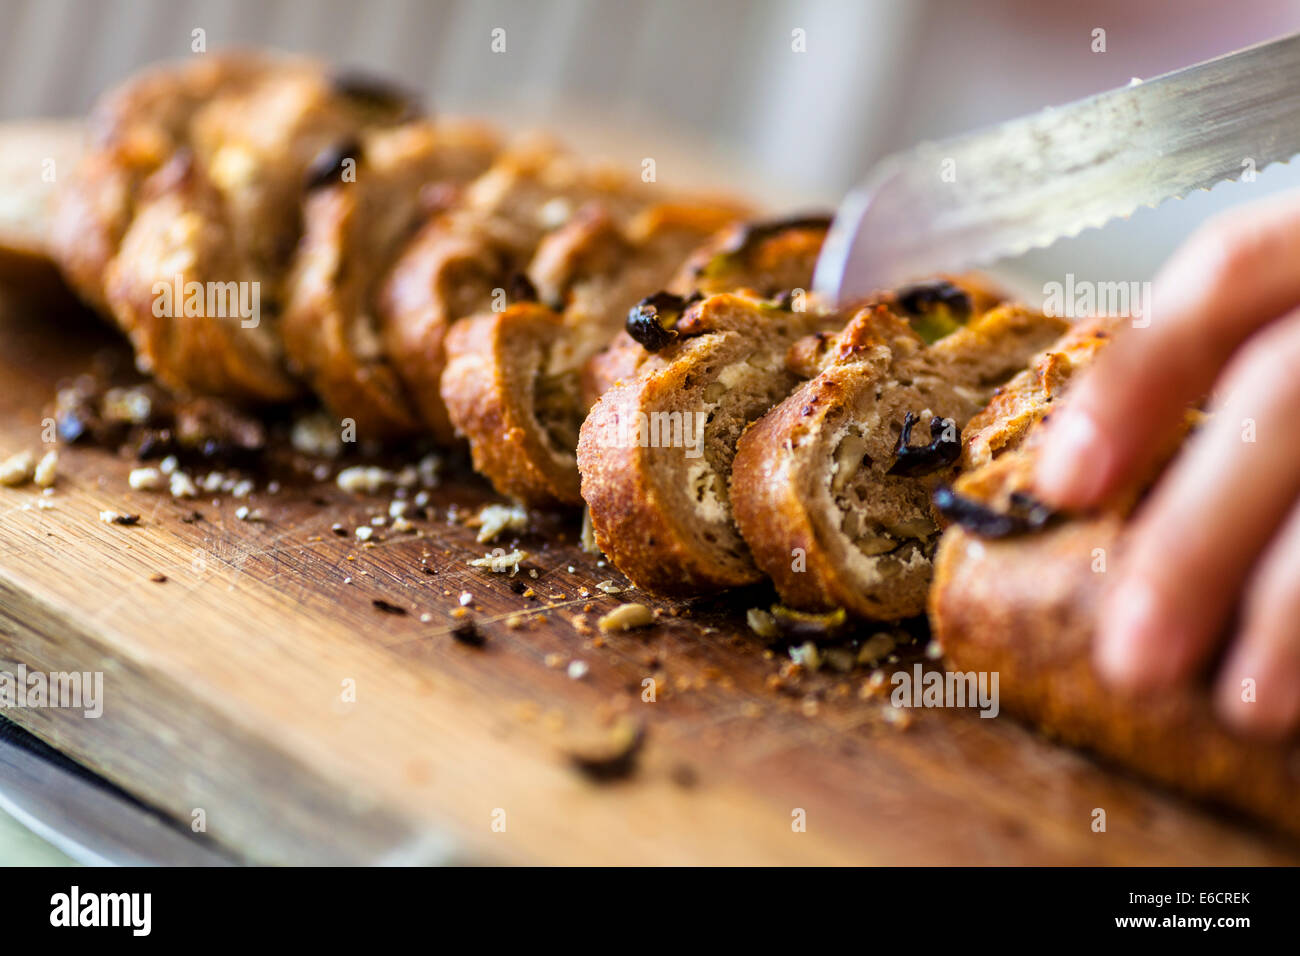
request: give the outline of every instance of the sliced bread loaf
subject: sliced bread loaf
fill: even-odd
[[[582,368],[623,327],[628,311],[647,291],[665,283],[692,249],[740,214],[735,206],[715,203],[651,205],[623,227],[599,205],[591,204],[542,240],[526,273],[542,304],[513,305],[504,312],[484,312],[457,323],[446,339],[447,365],[442,377],[442,396],[453,425],[469,442],[476,470],[488,477],[499,491],[534,505],[581,502],[575,451],[579,427],[589,408],[581,383]]]
[[[750,294],[719,293],[687,305],[676,322],[657,322],[672,334],[666,347],[647,355],[634,376],[620,380],[600,398],[582,425],[577,454],[583,490],[598,547],[637,585],[662,594],[695,594],[754,582],[762,576],[733,523],[728,488],[736,442],[747,426],[785,397],[800,379],[786,365],[786,352],[803,336],[843,325],[839,317],[815,311],[793,312]],[[656,312],[670,312],[670,302],[660,301]]]
[[[857,617],[896,619],[922,613],[931,574],[931,559],[939,531],[929,504],[935,484],[951,478],[961,446],[960,429],[988,400],[994,388],[1022,369],[1034,354],[1060,336],[1065,323],[1019,306],[1005,305],[971,316],[977,304],[966,290],[951,284],[927,284],[925,297],[912,288],[861,310],[833,341],[807,343],[793,355],[814,374],[740,437],[732,472],[731,495],[736,522],[760,569],[773,579],[784,602],[799,609],[844,609]],[[915,328],[942,336],[930,346]]]

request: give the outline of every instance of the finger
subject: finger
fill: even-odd
[[[1153,284],[1148,328],[1125,328],[1073,391],[1053,428],[1047,434],[1036,478],[1036,492],[1046,501],[1061,507],[1085,507],[1097,504],[1149,464],[1152,452],[1177,424],[1185,407],[1205,395],[1228,357],[1252,332],[1300,303],[1300,195],[1300,191],[1265,205],[1252,204],[1209,222],[1169,260]]]
[[[1300,492],[1300,447],[1293,427],[1300,400],[1300,312],[1257,334],[1241,351],[1224,377],[1225,395],[1208,425],[1193,438],[1151,495],[1135,522],[1117,583],[1103,605],[1096,651],[1097,668],[1111,682],[1138,688],[1167,686],[1189,676],[1207,657],[1236,602],[1251,567]]]
[[[1216,699],[1221,714],[1228,722],[1244,730],[1278,738],[1300,728],[1300,509],[1297,505],[1255,569],[1243,603],[1240,630],[1220,672],[1216,688]]]

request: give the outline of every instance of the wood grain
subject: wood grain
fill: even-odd
[[[252,862],[772,863],[1295,863],[1297,850],[1271,835],[1188,804],[1041,740],[1006,718],[981,719],[970,711],[924,711],[904,731],[884,719],[880,702],[858,698],[865,673],[807,675],[790,694],[767,688],[780,663],[744,625],[743,607],[772,600],[767,590],[697,607],[600,592],[596,583],[623,578],[577,548],[575,515],[538,515],[517,543],[532,554],[537,601],[513,592],[509,579],[465,566],[487,550],[466,526],[441,520],[451,505],[468,514],[493,497],[476,478],[453,474],[433,494],[438,520],[418,522],[420,536],[389,534],[372,549],[330,533],[335,521],[353,528],[384,509],[388,497],[352,497],[330,484],[186,503],[126,486],[129,463],[103,450],[64,447],[53,510],[37,508],[38,490],[0,488],[0,669],[104,671],[105,711],[97,720],[61,709],[9,710],[7,716],[185,824],[202,808],[209,838]],[[0,455],[39,447],[42,410],[60,379],[84,370],[97,350],[117,347],[114,338],[68,304],[0,304]],[[568,754],[603,744],[619,719],[643,724],[647,740],[632,779],[596,784],[575,770]],[[606,637],[598,647],[569,621],[589,603],[597,615],[632,598],[665,612],[654,628]],[[479,650],[450,639],[462,590],[488,642]],[[140,513],[138,527],[109,526],[96,518],[102,509]],[[240,522],[233,514],[240,503],[263,509],[265,523]],[[590,665],[586,678],[571,680],[563,666],[574,659]],[[1091,832],[1092,810],[1107,810],[1107,833]],[[646,678],[656,679],[657,701],[641,701]],[[807,832],[791,831],[796,808],[806,811]],[[408,610],[400,616],[375,609],[377,598]],[[355,704],[341,699],[345,680],[355,682]],[[506,618],[527,613],[527,625],[512,630]],[[505,832],[491,826],[504,810]]]

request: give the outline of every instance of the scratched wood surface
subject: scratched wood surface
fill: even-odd
[[[469,514],[493,497],[480,481],[453,471],[433,493],[434,520],[418,520],[419,535],[382,533],[374,548],[330,533],[336,521],[353,528],[384,509],[390,496],[352,496],[327,483],[189,503],[127,487],[130,463],[101,448],[63,448],[53,508],[40,508],[36,488],[0,488],[0,669],[104,672],[104,713],[96,720],[67,709],[8,710],[9,717],[188,827],[201,809],[208,839],[252,862],[785,863],[1294,863],[1297,851],[1269,833],[1184,802],[1041,740],[1006,718],[981,719],[971,711],[924,711],[904,730],[882,718],[882,703],[857,695],[868,672],[808,674],[786,693],[767,686],[781,664],[744,625],[743,607],[772,600],[763,590],[728,601],[673,605],[630,592],[609,597],[595,585],[621,576],[578,548],[575,515],[536,515],[515,543],[532,554],[534,600],[515,592],[509,578],[466,566],[486,551],[468,527],[443,520],[449,506]],[[59,380],[83,371],[116,338],[61,299],[0,303],[0,455],[40,447],[40,417]],[[646,739],[629,778],[600,783],[579,772],[570,756],[610,746],[611,727],[642,725]],[[594,641],[570,621],[590,603],[593,619],[625,600],[641,600],[666,612],[655,626]],[[487,643],[476,649],[448,636],[464,591]],[[98,521],[101,509],[139,513],[141,524],[127,528]],[[236,519],[241,503],[263,511],[261,524]],[[1105,834],[1089,826],[1098,806],[1108,813]],[[574,659],[590,668],[581,680],[566,673]],[[642,701],[645,678],[655,679],[656,700]],[[403,616],[378,610],[376,599],[407,610]],[[527,615],[521,628],[505,624],[511,614]],[[807,830],[791,827],[801,809]]]

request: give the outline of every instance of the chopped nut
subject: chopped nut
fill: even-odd
[[[416,470],[421,486],[425,488],[436,487],[442,464],[442,458],[435,453],[429,452],[416,464]]]
[[[158,469],[151,467],[134,468],[128,475],[128,484],[133,490],[159,491],[164,485],[164,477]]]
[[[187,474],[180,471],[175,471],[170,475],[169,484],[170,494],[176,498],[192,498],[197,496],[198,490]]]
[[[361,526],[356,529],[355,534],[356,538],[362,541],[369,541],[373,535],[373,528],[369,526]]]
[[[503,573],[508,571],[513,574],[519,570],[520,563],[529,557],[529,552],[517,549],[507,553],[502,553],[499,548],[498,551],[487,555],[483,558],[469,561],[469,565],[474,567],[485,568],[495,573]]]
[[[481,509],[477,517],[479,528],[476,541],[483,543],[495,540],[503,531],[522,531],[526,526],[528,518],[526,510],[520,505],[489,504]]]
[[[589,508],[584,508],[582,525],[579,542],[582,551],[591,554],[601,554],[600,550],[596,542]],[[604,566],[603,562],[598,566]]]
[[[878,632],[863,642],[858,651],[857,657],[858,663],[870,664],[890,654],[896,646],[896,642],[893,636],[885,632]]]
[[[336,484],[341,490],[351,493],[374,493],[394,482],[394,476],[392,472],[383,468],[372,466],[354,466],[341,470],[336,478]]]
[[[34,457],[30,451],[22,451],[11,456],[0,464],[0,485],[14,487],[23,485],[32,479],[35,467]]]
[[[472,603],[473,597],[471,593],[467,591],[462,591],[458,598],[459,604],[463,607],[467,606]]]
[[[49,450],[36,465],[33,472],[33,479],[37,485],[43,488],[50,488],[55,484],[58,460],[57,450]]]
[[[779,629],[775,619],[772,614],[760,608],[750,608],[747,612],[746,617],[747,623],[751,631],[758,636],[768,640],[773,640],[779,636]]]
[[[394,532],[403,533],[414,531],[415,529],[413,524],[403,516],[399,516],[393,520],[391,527]]]
[[[624,589],[616,584],[611,580],[607,580],[596,584],[597,589],[609,595],[615,595],[621,593]]]
[[[101,511],[98,516],[102,522],[127,526],[138,524],[140,518],[139,514],[121,513],[110,511]]]
[[[598,622],[599,629],[606,632],[623,631],[652,624],[654,619],[649,608],[642,604],[636,603],[630,603],[621,605],[600,618]]]
[[[574,680],[579,680],[585,677],[589,671],[589,665],[580,660],[574,660],[569,665],[567,669],[568,677]]]
[[[294,449],[304,454],[329,458],[337,457],[342,452],[342,443],[339,429],[325,412],[315,412],[297,419],[293,424],[291,434],[291,442]]]
[[[819,670],[822,662],[818,647],[814,642],[808,641],[801,645],[789,647],[789,656],[795,662],[813,673]]]
[[[244,479],[235,483],[231,490],[233,497],[237,498],[246,498],[254,489],[254,483],[250,480]]]
[[[907,729],[913,723],[913,717],[909,711],[904,708],[896,707],[892,705],[883,705],[881,708],[881,714],[885,721],[897,727],[901,730]]]

